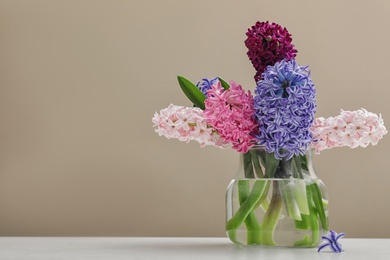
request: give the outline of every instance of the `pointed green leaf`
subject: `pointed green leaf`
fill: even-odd
[[[223,78],[218,77],[219,81],[221,82],[221,86],[226,90],[230,88],[230,86],[227,82],[222,79]]]
[[[206,99],[205,95],[196,87],[196,85],[191,82],[187,79],[181,76],[177,76],[179,84],[181,88],[184,93],[194,105],[204,110],[205,108],[204,100]]]

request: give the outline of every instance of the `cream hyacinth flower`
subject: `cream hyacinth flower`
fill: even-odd
[[[152,119],[156,131],[160,136],[164,136],[169,139],[173,138],[185,142],[196,141],[201,144],[201,147],[208,145],[216,146],[222,148],[226,147],[226,144],[222,142],[219,135],[214,131],[212,127],[207,124],[205,119],[203,116],[203,112],[200,108],[194,107],[187,107],[171,104],[166,108],[162,109],[159,113],[155,113]]]
[[[388,132],[381,116],[370,112],[364,109],[353,111],[347,111],[341,110],[341,114],[335,117],[330,117],[326,119],[322,117],[316,119],[311,129],[313,136],[313,141],[312,145],[316,150],[317,153],[323,150],[335,147],[342,147],[344,146],[352,148],[363,147],[367,147],[369,144],[376,145],[381,138]]]

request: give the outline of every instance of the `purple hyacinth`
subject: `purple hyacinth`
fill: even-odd
[[[338,241],[338,240],[346,235],[345,233],[341,233],[337,234],[335,231],[331,230],[330,230],[327,236],[322,236],[322,239],[325,240],[325,243],[321,244],[318,249],[318,253],[319,252],[326,247],[329,246],[332,251],[335,252],[339,253],[342,252],[342,246]]]
[[[314,116],[316,109],[316,91],[310,77],[310,72],[307,67],[299,66],[294,59],[288,61],[284,60],[278,62],[273,66],[268,66],[266,71],[262,75],[263,79],[259,81],[255,90],[254,106],[256,110],[255,115],[260,127],[257,137],[258,143],[265,146],[267,151],[275,154],[275,158],[280,160],[285,157],[288,161],[295,155],[303,155],[311,143],[312,139],[310,128],[314,120]]]
[[[216,78],[207,79],[209,78],[204,78],[195,85],[201,90],[201,92],[206,96],[207,96],[207,92],[210,88],[211,90],[211,86],[217,84],[219,81],[218,77],[214,77]]]

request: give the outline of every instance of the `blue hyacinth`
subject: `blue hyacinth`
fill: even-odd
[[[201,90],[201,92],[206,96],[207,96],[207,92],[210,88],[211,90],[211,86],[217,84],[219,81],[218,77],[214,77],[216,78],[207,79],[209,78],[204,78],[195,85]]]
[[[341,233],[337,234],[335,231],[331,230],[330,229],[327,236],[322,236],[322,238],[325,242],[319,246],[318,251],[319,252],[326,247],[329,247],[334,252],[338,253],[342,252],[342,246],[338,241],[338,240],[346,235],[345,233]]]
[[[312,136],[310,132],[310,128],[314,120],[314,116],[316,109],[316,91],[310,77],[310,72],[307,66],[299,66],[294,59],[288,61],[284,60],[278,62],[273,66],[268,66],[266,71],[262,75],[262,80],[258,81],[255,91],[254,106],[256,110],[255,116],[260,125],[259,134],[256,136],[260,144],[265,146],[267,151],[275,154],[275,159],[290,159],[295,155],[303,155],[308,148],[312,140]]]

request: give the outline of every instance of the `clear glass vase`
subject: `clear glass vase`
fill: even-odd
[[[239,171],[228,187],[226,195],[226,205],[227,213],[226,229],[227,235],[231,241],[239,245],[250,246],[277,246],[300,247],[317,247],[321,241],[321,236],[326,234],[328,230],[328,196],[326,188],[322,181],[317,176],[312,161],[312,151],[308,150],[305,155],[295,156],[289,160],[284,159],[280,160],[275,159],[274,154],[266,152],[265,148],[261,146],[254,146],[247,154],[241,154]]]

